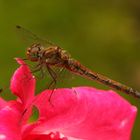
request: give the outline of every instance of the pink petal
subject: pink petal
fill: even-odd
[[[11,90],[13,93],[14,94],[19,97],[21,101],[26,107],[29,106],[32,101],[34,96],[35,86],[35,80],[30,71],[28,67],[24,62],[24,61],[19,58],[16,58],[17,62],[21,65],[15,72],[11,80],[11,84],[10,86]]]
[[[7,102],[1,98],[0,99],[0,109],[4,107],[5,105],[6,107]]]
[[[80,88],[66,89],[59,89],[55,90],[51,99],[51,103],[48,101],[51,91],[47,90],[42,93],[37,97],[36,104],[38,108],[40,113],[40,117],[38,122],[38,126],[35,127],[32,131],[32,133],[46,133],[59,131],[61,133],[66,136],[69,136],[75,138],[91,140],[129,140],[131,136],[131,132],[136,115],[137,109],[116,93],[112,91],[108,91],[98,90],[93,88],[87,87],[78,87]]]
[[[2,108],[0,110],[0,140],[21,140],[21,132],[20,119],[21,115],[18,109],[17,109],[19,105],[19,103],[15,102],[11,103],[13,102],[9,103],[6,104],[8,105],[6,105]]]

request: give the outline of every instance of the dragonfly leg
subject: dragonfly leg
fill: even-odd
[[[35,73],[39,71],[41,72],[41,76],[39,77],[36,76],[38,80],[39,79],[43,79],[45,75],[45,70],[44,72],[42,63],[40,63],[36,65],[34,69],[34,70],[31,71],[31,73]]]
[[[51,95],[50,93],[49,99],[49,103],[51,100],[52,96],[54,92],[54,90],[56,86],[56,80],[57,76],[55,72],[48,66],[47,67],[48,71],[50,75],[52,78],[52,80],[48,87],[49,89],[52,88]]]
[[[42,67],[42,63],[38,63],[40,64],[37,64],[33,70],[31,70],[31,74],[33,74],[39,71],[41,72],[41,78],[36,76],[34,76],[38,79],[42,79],[44,76],[43,68]],[[23,80],[28,79],[29,81],[33,79],[33,77],[31,77],[27,74],[25,74],[23,78],[24,79],[20,79]]]
[[[34,73],[40,71],[42,67],[42,64],[40,63],[36,65],[34,69],[34,70],[31,71],[31,73]]]

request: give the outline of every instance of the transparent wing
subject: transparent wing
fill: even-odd
[[[75,75],[71,72],[64,68],[60,68],[56,67],[58,68],[53,68],[53,69],[55,72],[57,76],[57,87],[63,87],[63,88],[68,86],[72,81],[75,77]]]
[[[46,47],[51,46],[49,45],[53,46],[51,45],[55,46],[59,46],[45,39],[43,39],[39,37],[35,34],[28,30],[18,25],[19,26],[16,26],[17,31],[20,36],[28,46],[33,44],[34,43],[39,43],[45,46]],[[41,90],[46,89],[47,89],[52,81],[53,81],[52,76],[48,71],[46,67],[42,68],[42,70],[35,71],[36,64],[34,65],[35,64],[31,65],[33,64],[30,65],[31,70],[38,80],[37,79],[38,85],[37,89]],[[67,70],[63,68],[59,68],[54,66],[55,67],[51,67],[51,72],[52,70],[55,76],[56,74],[56,84],[57,85],[49,87],[52,88],[51,89],[59,87],[66,87],[66,83],[70,82],[70,80],[74,77],[72,73]]]
[[[75,77],[74,74],[73,74],[69,71],[64,68],[55,67],[51,67],[51,71],[53,71],[53,74],[50,74],[50,73],[46,67],[43,70],[43,72],[40,70],[34,73],[33,72],[34,76],[39,80],[37,80],[38,84],[37,83],[38,87],[36,88],[40,91],[36,91],[38,92],[42,91],[46,89],[53,89],[63,87],[63,88],[68,86],[66,85],[72,82],[70,81]],[[52,76],[53,75],[54,75],[55,81],[54,80]],[[34,70],[33,68],[32,70]]]
[[[53,46],[57,44],[52,43],[52,42],[45,39],[40,38],[40,37],[28,30],[18,25],[16,27],[17,32],[24,41],[25,42],[29,44],[27,45],[30,45],[34,43],[39,43],[47,47],[48,46],[53,45]]]

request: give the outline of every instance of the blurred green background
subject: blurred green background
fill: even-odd
[[[140,21],[140,0],[105,0],[107,1],[99,0],[58,0],[54,1],[50,0],[41,0],[37,1],[33,0],[0,0],[0,55],[1,57],[0,62],[1,66],[0,71],[0,86],[3,87],[7,86],[13,73],[18,66],[14,59],[16,57],[25,58],[25,53],[27,46],[21,41],[16,33],[15,25],[20,25],[34,32],[38,35],[45,37],[54,42],[63,48],[69,51],[74,58],[79,60],[83,64],[93,70],[132,87],[140,91]],[[86,85],[93,86],[104,89],[109,89],[109,88],[88,80],[78,77],[77,77],[71,82],[66,81],[68,87]],[[139,140],[140,136],[140,114],[138,113],[133,131],[132,140]],[[140,100],[134,98],[120,93],[124,97],[140,109]],[[7,99],[14,98],[7,89],[3,96]]]

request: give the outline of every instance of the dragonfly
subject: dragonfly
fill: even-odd
[[[93,71],[89,69],[85,66],[83,65],[77,60],[73,58],[72,57],[67,51],[55,44],[51,42],[40,38],[31,32],[18,25],[18,26],[15,27],[19,30],[24,30],[24,32],[27,32],[32,35],[32,37],[36,40],[40,40],[43,42],[48,45],[45,45],[38,41],[30,45],[31,46],[27,48],[26,55],[27,56],[26,59],[32,62],[37,62],[36,69],[33,71],[41,71],[43,75],[43,68],[45,67],[49,73],[52,78],[52,80],[51,85],[55,85],[57,81],[57,77],[55,72],[52,68],[52,67],[56,67],[64,69],[66,69],[72,73],[83,77],[88,79],[94,81],[98,82],[111,88],[133,96],[139,98],[140,98],[140,92],[137,91],[130,87],[120,83],[107,77],[103,75]]]

